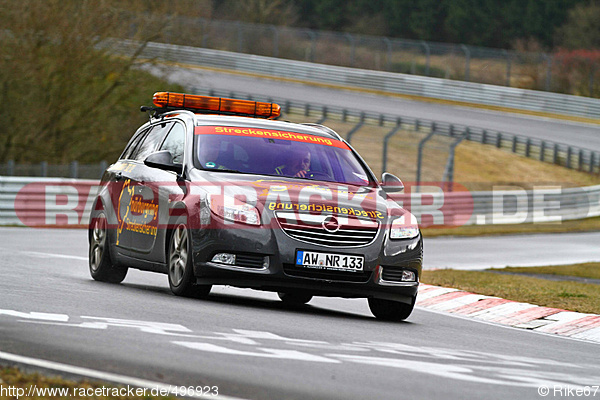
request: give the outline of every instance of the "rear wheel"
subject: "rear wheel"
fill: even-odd
[[[207,297],[211,289],[211,285],[197,285],[193,271],[192,255],[190,249],[190,237],[189,232],[185,224],[178,222],[169,239],[168,264],[168,273],[169,283],[171,290],[174,294],[179,296],[201,298]]]
[[[300,293],[292,293],[278,292],[278,296],[285,304],[294,305],[302,305],[307,303],[311,300],[313,296],[308,294]]]
[[[402,321],[409,317],[413,310],[416,299],[416,295],[412,300],[410,304],[395,301],[373,298],[369,298],[368,301],[369,307],[374,316],[378,319],[389,321]]]
[[[112,264],[110,253],[106,215],[101,211],[93,217],[90,225],[89,254],[89,267],[91,275],[94,280],[112,283],[119,283],[123,281],[126,276],[128,269],[127,267],[116,266]]]

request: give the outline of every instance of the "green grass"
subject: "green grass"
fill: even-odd
[[[600,314],[600,285],[565,281],[552,281],[545,279],[526,276],[500,274],[483,271],[466,271],[443,269],[445,270],[424,271],[421,279],[423,283],[439,286],[456,288],[462,290],[479,294],[499,297],[515,301],[578,312]],[[539,273],[547,274],[550,270],[555,275],[575,276],[591,278],[597,278],[600,273],[600,263],[588,263],[582,264],[555,267],[509,268],[502,270],[508,272]]]
[[[16,387],[25,391],[21,392],[22,398],[35,399],[59,398],[70,399],[118,399],[122,400],[129,399],[138,399],[143,397],[133,396],[127,396],[127,388],[122,386],[117,386],[96,382],[82,381],[76,382],[71,380],[67,380],[56,376],[47,376],[37,373],[26,373],[17,368],[11,367],[0,367],[0,388],[4,388],[5,391],[10,388],[16,393],[5,392],[0,395],[0,400],[17,398]],[[48,395],[44,397],[37,395],[28,397],[29,391],[31,387],[36,387],[33,390],[39,394],[40,389],[67,388],[69,396],[52,396]],[[147,390],[148,396],[142,398],[151,399],[176,399],[176,396],[164,397],[149,396],[151,390]],[[116,388],[118,391],[120,387],[126,389],[116,393],[113,392]],[[125,394],[125,396],[115,396],[111,394]],[[129,387],[135,390],[138,388]],[[90,393],[92,396],[85,395]]]
[[[491,269],[494,270],[503,271],[513,273],[536,274],[543,274],[561,276],[568,276],[593,279],[600,279],[600,263],[596,262],[592,263],[586,263],[571,265],[552,266],[530,267],[509,267],[501,269]]]

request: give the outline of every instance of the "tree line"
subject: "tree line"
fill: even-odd
[[[559,47],[576,48],[600,44],[600,6],[594,0],[367,0],[213,0],[210,14],[216,18],[244,20],[250,22],[307,27],[313,29],[337,31],[421,40],[453,43],[500,48],[514,48],[519,43],[534,42],[546,50]]]

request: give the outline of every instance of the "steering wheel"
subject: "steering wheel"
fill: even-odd
[[[331,178],[329,174],[323,172],[315,171],[310,171],[307,175],[306,177],[309,179],[324,180],[331,180]]]

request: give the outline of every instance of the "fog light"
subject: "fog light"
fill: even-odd
[[[405,282],[409,282],[416,281],[416,276],[415,272],[408,270],[403,270],[402,272],[401,281]]]
[[[236,258],[234,254],[226,253],[218,253],[213,257],[211,261],[214,262],[218,263],[231,265],[235,265]]]

